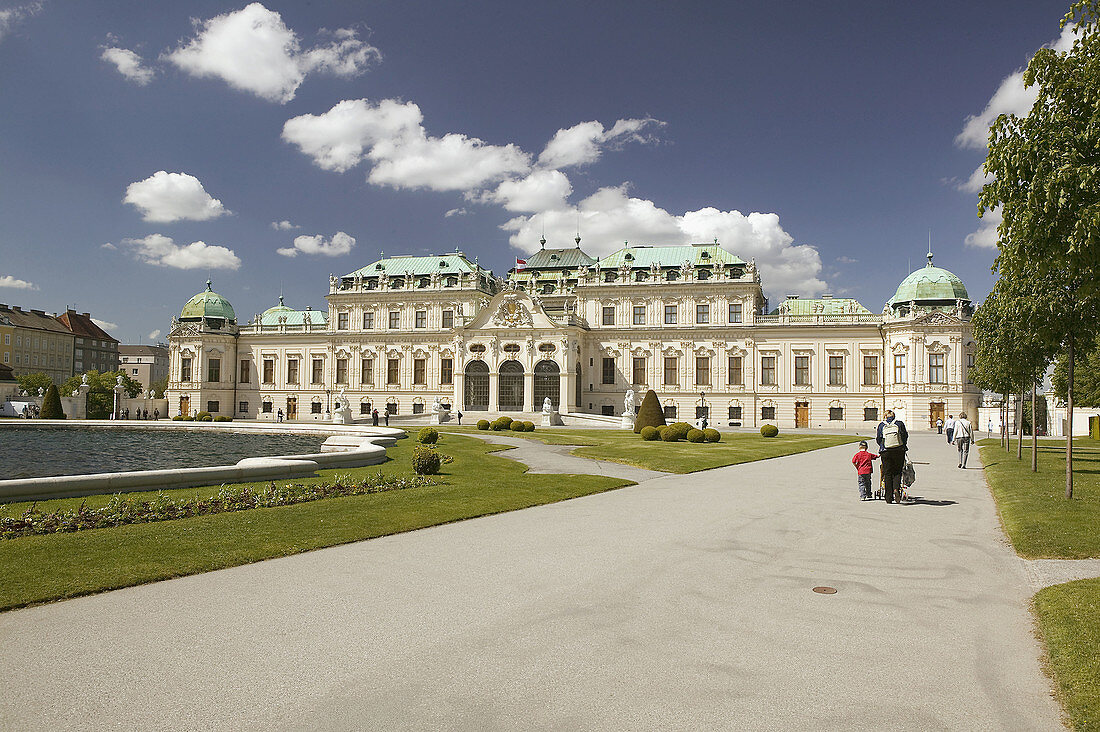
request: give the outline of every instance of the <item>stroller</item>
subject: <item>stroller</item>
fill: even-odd
[[[897,497],[898,501],[910,501],[909,490],[915,483],[916,479],[915,468],[913,463],[910,458],[906,455],[901,476],[901,494]],[[883,499],[885,496],[885,476],[880,471],[880,483],[874,494],[874,499]]]

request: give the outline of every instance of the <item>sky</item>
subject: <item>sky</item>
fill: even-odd
[[[0,302],[58,312],[70,307],[89,313],[123,344],[163,341],[182,305],[210,279],[244,322],[285,296],[288,306],[324,309],[330,273],[345,274],[385,256],[462,251],[501,276],[545,237],[548,247],[580,246],[595,257],[624,246],[717,242],[745,260],[755,259],[773,308],[787,295],[853,297],[877,313],[910,270],[923,266],[930,239],[937,265],[958,274],[977,303],[992,289],[996,218],[976,216],[988,125],[1002,111],[1025,115],[1035,97],[1019,74],[1037,49],[1073,40],[1058,24],[1069,3],[1044,0],[897,3],[615,2],[480,0],[452,3],[405,0],[299,2],[0,0]]]

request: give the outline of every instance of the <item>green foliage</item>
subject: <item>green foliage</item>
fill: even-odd
[[[417,440],[418,442],[424,444],[435,444],[439,438],[439,431],[432,427],[425,427],[418,431]]]
[[[513,421],[511,417],[501,416],[491,422],[491,429],[494,431],[498,431],[509,430]]]
[[[525,426],[524,422],[520,421],[513,421],[510,425],[510,430],[517,432],[521,432],[525,431]]]
[[[1050,661],[1048,667],[1055,682],[1069,722],[1068,727],[1074,730],[1095,730],[1100,716],[1100,671],[1097,660],[1100,656],[1100,624],[1095,620],[1100,614],[1100,577],[1046,587],[1034,596],[1034,612]]]
[[[703,443],[705,440],[705,435],[703,431],[699,429],[693,428],[688,431],[686,438],[689,443]]]
[[[194,415],[195,421],[211,421],[212,418],[209,412],[205,411],[200,411]]]
[[[770,438],[775,437],[779,434],[779,430],[777,426],[769,424],[764,424],[760,429],[760,433],[763,437]]]
[[[530,421],[526,421],[523,423],[526,432],[535,432],[535,424]]]
[[[414,472],[418,475],[434,475],[438,473],[442,464],[442,457],[433,447],[428,445],[419,444],[414,447],[412,458],[412,465]]]
[[[640,433],[642,429],[648,426],[656,427],[666,425],[666,421],[658,398],[654,390],[650,389],[647,392],[641,403],[638,413],[635,418],[634,429],[634,433]]]
[[[688,434],[692,428],[691,424],[681,421],[679,421],[669,425],[669,430],[674,432],[677,440],[686,439]]]
[[[667,442],[678,442],[681,438],[680,432],[671,425],[659,429],[659,433],[662,441]]]
[[[123,377],[122,384],[124,388],[123,394],[128,398],[135,398],[142,392],[142,384],[128,376],[124,371],[112,372],[99,372],[95,370],[87,371],[89,389],[87,400],[87,415],[89,419],[100,419],[107,418],[113,410],[115,394],[114,390],[119,374]],[[81,386],[83,378],[79,375],[71,377],[63,383],[61,391],[66,394],[70,394]]]
[[[483,419],[477,422],[476,426],[478,430],[490,430],[490,421]]]
[[[160,380],[152,382],[149,388],[155,393],[156,397],[163,398],[165,392],[167,388],[168,378],[166,377]]]
[[[213,422],[231,422],[232,418],[228,416],[220,415],[213,418]]]
[[[1080,350],[1075,354],[1073,390],[1075,404],[1090,406],[1100,406],[1100,343],[1096,343]],[[1055,363],[1052,382],[1056,395],[1063,400],[1067,399],[1068,376],[1068,364],[1065,354],[1061,354]]]
[[[643,427],[640,433],[643,440],[650,441],[660,440],[660,435],[657,428],[648,424],[647,426]]]
[[[39,388],[48,389],[53,383],[52,378],[47,374],[40,372],[28,373],[17,376],[20,391],[26,391],[28,395],[37,396]]]
[[[182,415],[177,415],[172,417],[173,422],[174,421],[183,421],[186,417]]]
[[[1046,428],[1048,418],[1046,397],[1041,394],[1036,394],[1036,403],[1037,423],[1040,428],[1040,432]],[[1033,421],[1031,414],[1031,405],[1030,398],[1025,399],[1023,413],[1023,427],[1026,434],[1031,434]]]
[[[713,428],[708,427],[703,431],[706,441],[712,443],[716,443],[720,441],[721,435],[719,431]]]
[[[63,410],[58,389],[56,385],[50,384],[46,391],[41,408],[40,417],[43,419],[65,419],[66,416]]]

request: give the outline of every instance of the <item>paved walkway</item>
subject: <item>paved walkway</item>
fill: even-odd
[[[597,460],[569,454],[577,445],[548,445],[536,440],[477,433],[463,433],[464,435],[476,437],[491,443],[505,445],[515,448],[495,453],[501,456],[513,459],[526,464],[532,473],[601,475],[641,482],[669,474],[614,462]]]
[[[1002,538],[981,470],[956,470],[953,451],[933,436],[913,435],[913,457],[923,460],[912,506],[858,501],[848,446],[682,476],[665,476],[609,493],[0,615],[0,717],[8,729],[116,728],[249,729],[1041,729],[1060,728],[1059,712],[1040,668],[1026,603],[1031,592],[1022,565]],[[833,596],[811,592],[819,584],[839,589]]]

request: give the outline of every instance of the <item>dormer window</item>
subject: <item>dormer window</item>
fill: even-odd
[[[617,273],[613,271],[609,271],[604,273],[604,281],[608,283],[616,282],[617,277]]]
[[[418,288],[427,288],[431,281],[427,278],[420,278],[418,282]]]
[[[445,283],[444,282],[445,287],[456,287],[458,284],[458,278],[452,276],[446,278]]]
[[[701,254],[701,259],[709,259],[711,255],[708,251],[702,251]]]
[[[469,348],[469,352],[476,354],[483,354],[486,350],[486,346],[483,344],[472,344]]]
[[[448,264],[446,260],[440,260],[439,265],[439,267],[444,268],[448,266]]]
[[[519,344],[511,343],[507,344],[503,347],[503,351],[513,357],[521,351]]]
[[[711,275],[710,271],[706,269],[700,269],[697,273],[697,280],[708,280]]]
[[[634,258],[633,254],[628,252],[624,255],[624,259],[630,261],[634,260]]]
[[[679,279],[679,273],[675,270],[669,270],[666,275],[667,281],[675,281]]]

